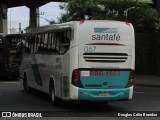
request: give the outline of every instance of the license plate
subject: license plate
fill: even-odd
[[[90,72],[90,76],[120,76],[120,71],[114,71],[116,70],[110,71],[97,71],[91,70]]]
[[[100,92],[99,95],[102,96],[109,96],[111,94],[108,92]]]

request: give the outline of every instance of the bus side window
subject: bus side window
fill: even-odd
[[[29,48],[28,43],[26,43],[25,48],[25,53],[30,53],[30,49]]]
[[[43,53],[44,40],[43,37],[45,35],[41,34],[39,36],[39,40],[38,53]]]
[[[37,34],[33,36],[28,37],[28,40],[25,41],[28,41],[28,50],[26,51],[30,51],[32,53],[37,53],[44,54],[42,53],[53,54],[63,54],[68,51],[70,45],[71,37],[71,29],[69,29],[65,30],[56,32],[52,31],[53,32],[40,33],[42,34]]]
[[[35,38],[35,53],[38,53],[39,42],[39,38],[37,34]]]
[[[59,50],[60,46],[59,48],[60,42],[60,36],[59,33],[56,37],[55,48],[55,50],[58,54]]]
[[[30,37],[26,36],[28,37],[25,37],[25,48],[24,46],[25,50],[24,52],[26,53],[30,53],[31,52],[30,49],[31,51],[29,44],[30,40],[29,42]]]
[[[49,39],[48,42],[48,52],[50,53],[54,53],[55,52],[54,45],[54,38],[55,34],[53,32],[49,34],[48,39]]]
[[[31,36],[30,41],[31,53],[34,53],[35,51],[35,36]]]
[[[66,30],[62,32],[61,32],[60,36],[61,34],[59,45],[60,43],[59,48],[59,54],[63,54],[67,52],[69,49],[71,38],[71,32],[70,31],[72,30],[68,29]]]
[[[40,36],[39,40],[38,45],[36,45],[38,49],[37,52],[44,54],[42,53],[48,53],[49,54],[53,51],[52,48],[53,45],[51,45],[52,41],[52,35],[51,34],[53,33],[45,33],[40,35],[38,36]]]
[[[66,31],[66,36],[69,41],[70,41],[74,38],[71,37],[73,37],[72,34],[73,36],[72,31],[73,30],[69,29]]]
[[[50,54],[54,54],[55,53],[54,42],[55,39],[54,38],[55,34],[53,33],[48,33],[48,40],[47,45],[48,51],[46,51]]]

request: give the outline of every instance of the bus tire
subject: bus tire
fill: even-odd
[[[23,83],[23,87],[26,92],[31,92],[31,88],[28,86],[27,81],[27,76],[28,75],[24,74]]]
[[[50,86],[50,96],[52,105],[59,105],[60,101],[60,99],[55,96],[55,89],[53,81]]]

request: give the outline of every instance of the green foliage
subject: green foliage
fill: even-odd
[[[157,10],[159,14],[160,17],[160,0],[152,0],[153,3]]]
[[[66,11],[66,13],[61,15],[61,18],[59,20],[60,22],[64,22],[72,20],[78,20],[85,19],[85,15],[90,15],[91,17],[98,8],[98,1],[100,0],[67,0],[68,4],[66,5],[67,4],[62,4],[60,5],[60,9],[62,9]]]
[[[160,19],[159,19],[157,10],[152,8],[151,7],[149,4],[141,2],[138,2],[138,0],[67,0],[68,3],[66,4],[62,4],[60,5],[60,9],[67,11],[64,14],[63,13],[59,19],[59,22],[64,22],[76,20],[80,20],[85,19],[85,15],[87,15],[89,20],[110,20],[127,21],[131,22],[134,26],[136,32],[145,32],[160,31]]]
[[[132,24],[133,24],[136,31],[137,32],[146,32],[159,31],[160,29],[159,24],[160,26],[160,20],[158,16],[158,12],[154,9],[150,7],[138,7],[134,9],[130,11],[129,11],[128,15],[127,20],[132,22]]]

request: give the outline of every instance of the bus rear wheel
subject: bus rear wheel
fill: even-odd
[[[31,92],[31,89],[28,85],[27,79],[27,75],[25,74],[24,73],[23,83],[23,87],[26,92]]]
[[[51,83],[50,94],[51,99],[51,103],[54,105],[59,105],[60,101],[60,99],[55,96],[55,90],[54,83]]]

